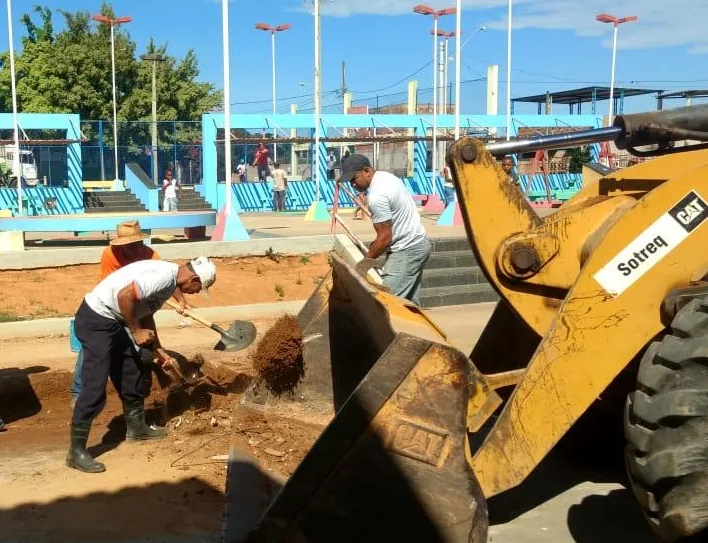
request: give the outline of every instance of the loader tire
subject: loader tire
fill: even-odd
[[[637,390],[628,396],[624,417],[625,435],[628,442],[625,452],[627,469],[633,492],[643,509],[652,528],[663,542],[708,542],[708,297],[700,297],[691,301],[678,312],[662,340],[650,344],[639,365]]]

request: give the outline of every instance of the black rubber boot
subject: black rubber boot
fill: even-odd
[[[66,460],[67,466],[88,473],[96,473],[105,472],[105,465],[96,461],[87,450],[86,446],[91,427],[91,423],[82,423],[78,424],[72,424],[70,436],[70,448]]]
[[[144,405],[142,401],[136,401],[134,402],[123,402],[124,414],[127,428],[126,437],[128,441],[139,441],[161,439],[167,436],[167,431],[162,428],[157,428],[150,426],[146,423],[145,416]]]

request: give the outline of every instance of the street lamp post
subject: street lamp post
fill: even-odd
[[[16,80],[14,56],[14,42],[12,22],[12,11],[11,0],[7,0],[8,37],[9,41],[11,87],[12,105],[13,135],[15,150],[13,156],[13,163],[12,167],[17,179],[18,205],[18,214],[23,215],[22,172],[19,141],[17,96],[16,89]]]
[[[315,141],[313,171],[313,176],[316,182],[316,194],[315,201],[319,202],[320,198],[320,170],[319,166],[320,160],[320,127],[321,105],[321,18],[320,3],[322,0],[314,0],[314,43],[315,47],[314,58],[314,97],[315,113],[314,117],[315,125]]]
[[[232,163],[231,142],[230,73],[229,32],[229,11],[228,6],[229,0],[222,0],[222,18],[223,76],[224,80],[223,87],[224,113],[224,145],[225,175],[225,215],[230,215],[232,205],[231,184]]]
[[[614,91],[615,79],[616,59],[618,26],[624,23],[633,22],[638,20],[638,16],[631,16],[618,18],[606,13],[595,16],[598,22],[613,24],[613,36],[612,59],[611,73],[610,92],[610,100],[608,119],[608,126],[612,125],[612,119],[614,112]]]
[[[118,181],[119,177],[118,152],[117,119],[116,86],[115,53],[114,27],[121,24],[127,23],[132,21],[132,17],[109,17],[102,15],[93,15],[92,19],[100,23],[104,23],[110,25],[111,39],[111,52],[112,74],[113,111],[114,146],[115,174],[115,180]]]
[[[264,23],[257,23],[255,26],[256,29],[269,32],[271,33],[271,53],[272,75],[272,92],[273,112],[274,116],[277,112],[276,89],[276,67],[275,44],[275,36],[277,32],[285,31],[291,28],[291,24],[283,24],[274,27]],[[277,147],[274,140],[273,147],[273,162],[276,162],[277,158]],[[273,139],[277,139],[277,128],[274,124],[273,133]]]
[[[142,60],[152,63],[152,118],[151,137],[152,149],[151,153],[152,161],[152,169],[153,183],[158,184],[159,167],[158,160],[158,141],[157,118],[157,102],[156,79],[156,69],[157,63],[164,61],[164,57],[158,54],[147,54],[140,57]]]
[[[447,115],[449,107],[448,98],[448,69],[450,60],[449,53],[449,39],[457,36],[457,31],[448,32],[438,29],[437,36],[445,39],[441,48],[441,54],[444,60],[440,64],[442,68],[442,83],[441,87],[445,90],[441,100],[442,104],[441,111]],[[431,35],[435,32],[431,30]]]
[[[432,143],[432,173],[431,177],[432,187],[432,195],[435,195],[437,174],[438,170],[437,159],[437,89],[438,52],[437,50],[438,34],[438,21],[440,17],[456,13],[456,8],[446,8],[438,10],[426,5],[418,4],[413,9],[414,12],[422,15],[428,15],[432,16],[434,21],[433,36],[433,120]]]
[[[506,102],[506,140],[509,141],[511,136],[511,73],[512,51],[512,0],[508,0],[507,41],[507,63]]]

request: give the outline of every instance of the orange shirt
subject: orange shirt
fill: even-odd
[[[118,257],[113,250],[113,246],[110,246],[105,249],[102,255],[100,263],[101,269],[100,282],[113,272],[131,263],[136,261],[153,259],[157,260],[161,259],[158,253],[149,247],[143,244],[137,255],[137,257],[130,260],[120,261],[119,262]]]

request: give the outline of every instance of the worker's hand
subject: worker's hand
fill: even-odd
[[[192,309],[191,305],[187,303],[187,301],[183,299],[179,301],[179,306],[176,310],[179,314],[184,315],[185,311],[190,310]]]
[[[131,331],[134,340],[138,346],[143,347],[149,347],[155,342],[156,338],[156,333],[152,330],[143,328],[139,328]]]
[[[176,360],[172,357],[162,348],[157,348],[155,351],[156,360],[161,367],[166,370],[176,366]]]

